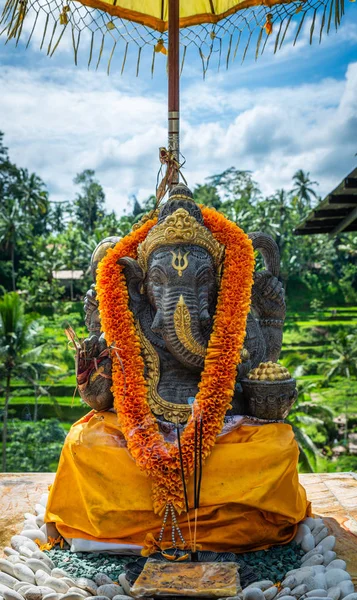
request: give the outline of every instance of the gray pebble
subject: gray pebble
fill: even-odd
[[[327,591],[324,589],[313,589],[315,590],[308,591],[306,594],[307,597],[327,597],[328,595]]]
[[[33,586],[30,584],[25,584],[22,582],[21,581],[22,585],[20,587],[15,590],[15,591],[19,592],[23,597],[24,595],[24,593]]]
[[[309,600],[321,600],[321,597],[319,596],[313,597],[315,596],[311,596],[310,598],[309,596]],[[325,596],[325,600],[333,600],[327,596],[326,598]]]
[[[45,585],[46,582],[49,577],[50,577],[47,572],[41,569],[40,568],[37,572],[36,570],[35,577],[36,583],[38,586],[42,586]]]
[[[328,586],[326,580],[325,573],[319,572],[321,573],[315,573],[314,577],[313,577],[315,584],[315,588],[318,589],[326,589],[331,586]]]
[[[355,593],[352,593],[344,597],[344,600],[357,600],[357,592],[353,592]]]
[[[19,552],[20,546],[24,545],[34,552],[38,549],[38,547],[34,542],[30,540],[26,537],[21,535],[16,535],[11,538],[11,547]]]
[[[22,582],[18,581],[14,586],[13,588],[15,591],[19,591],[20,589],[24,587],[27,587],[31,584],[25,584]]]
[[[7,591],[10,592],[12,591],[12,588],[9,588],[8,586],[1,584],[0,585],[0,597],[3,597],[5,592]]]
[[[118,594],[120,595],[113,596],[115,597],[111,600],[128,600],[128,596]],[[242,596],[237,596],[235,597],[231,597],[234,598],[242,598]],[[224,600],[228,600],[226,597]],[[91,599],[92,600],[93,596]]]
[[[303,584],[300,584],[291,591],[291,596],[294,596],[295,598],[299,598],[308,591],[308,589],[307,585]]]
[[[51,571],[49,567],[42,561],[38,559],[32,558],[31,558],[26,561],[26,566],[28,566],[35,574],[38,570],[42,570],[50,575],[51,575]]]
[[[23,596],[18,592],[14,591],[16,590],[13,590],[9,591],[5,591],[3,594],[3,596],[4,600],[23,600]]]
[[[69,573],[63,569],[59,568],[54,568],[50,573],[52,577],[58,578],[69,577],[70,577],[70,573]]]
[[[55,566],[51,559],[43,552],[38,549],[37,550],[37,551],[33,553],[32,558],[38,559],[41,560],[51,569],[55,568]]]
[[[339,600],[341,596],[341,590],[339,586],[335,586],[328,589],[328,596],[332,598],[332,600]]]
[[[13,576],[13,563],[5,559],[0,559],[0,571],[9,575]]]
[[[52,577],[48,577],[45,581],[45,586],[50,588],[61,594],[66,594],[70,586],[61,579],[59,579]]]
[[[112,584],[113,582],[110,577],[106,574],[102,572],[98,572],[94,577],[94,580],[97,585],[100,586],[107,584]]]
[[[26,600],[42,600],[42,592],[39,590],[41,589],[34,586],[25,591],[24,594],[24,596]]]
[[[26,558],[31,558],[33,554],[33,553],[27,546],[23,545],[21,545],[19,550],[21,558],[22,557]]]
[[[261,589],[257,587],[249,587],[244,590],[243,591],[243,600],[265,600],[264,594],[263,593]]]
[[[25,537],[34,542],[37,538],[41,543],[46,543],[47,541],[47,536],[39,529],[33,529],[29,530],[24,530],[19,534]]]
[[[344,598],[354,592],[354,586],[352,581],[350,580],[346,580],[341,582],[337,586],[340,590],[341,599]]]
[[[113,584],[106,584],[98,587],[97,590],[97,594],[106,596],[110,599],[114,598],[114,596],[119,595],[123,593],[123,588],[120,586],[116,585],[112,583]]]
[[[251,583],[244,589],[252,588],[252,587],[261,589],[263,591],[273,586],[273,581],[269,580],[262,580]]]
[[[61,596],[61,595],[54,592],[52,592],[52,593],[44,595],[42,598],[42,600],[60,600]]]
[[[323,553],[323,549],[321,545],[319,545],[307,553],[301,558],[302,564],[303,566],[305,562],[305,561],[309,559],[310,557],[315,555],[316,554],[321,554]]]
[[[321,554],[317,553],[317,554],[310,556],[310,558],[302,564],[305,566],[313,566],[322,565],[322,564],[324,560],[324,556]]]
[[[275,599],[276,600],[280,599],[281,597],[290,595],[291,589],[288,587],[283,587],[279,593],[277,595]]]
[[[13,576],[3,572],[0,572],[0,584],[8,587],[9,588],[13,589],[14,585],[18,582],[18,579]]]
[[[328,564],[327,569],[328,570],[332,568],[336,568],[340,569],[345,570],[347,566],[345,561],[341,559],[337,559],[333,560]]]
[[[310,528],[311,532],[314,529],[315,525],[315,519],[311,517],[307,517],[301,522],[306,525]]]
[[[81,577],[77,579],[76,578],[74,585],[85,590],[89,592],[93,595],[96,595],[98,587],[96,583],[91,579],[85,577]]]
[[[61,600],[83,600],[83,596],[81,594],[75,593],[67,593],[61,597]]]
[[[12,548],[7,546],[7,547],[4,548],[3,551],[6,556],[15,556],[20,554],[15,550]]]
[[[323,553],[328,552],[326,551],[332,550],[334,549],[336,540],[335,536],[330,535],[330,536],[325,537],[320,543],[322,545],[323,549]]]
[[[266,600],[272,600],[276,597],[278,592],[278,588],[274,585],[264,590],[263,592],[265,599]]]
[[[285,596],[280,596],[279,600],[296,600],[293,596],[287,595]]]
[[[289,575],[282,583],[283,587],[288,587],[291,589],[293,589],[298,583],[296,579],[293,575]]]
[[[126,595],[128,596],[132,595],[130,593],[130,585],[127,579],[126,578],[125,573],[121,573],[119,576],[119,582],[123,589]]]
[[[308,534],[304,535],[304,536],[301,543],[301,548],[305,551],[303,552],[308,552],[311,550],[315,548],[315,540],[312,534],[312,533],[309,532]]]
[[[83,598],[90,596],[91,596],[91,594],[85,590],[82,589],[74,586],[68,589],[67,594],[70,593],[74,593],[82,595]]]
[[[333,587],[341,582],[345,580],[350,580],[351,576],[345,570],[341,569],[337,569],[331,568],[326,571],[326,579],[327,587]]]
[[[321,529],[321,530],[315,537],[315,544],[318,545],[321,541],[327,537],[329,532],[327,528],[328,527],[325,527]]]
[[[305,536],[311,533],[311,530],[308,525],[304,524],[305,523],[300,523],[297,528],[297,532],[294,539],[295,543],[300,544]]]
[[[329,550],[325,552],[324,553],[324,563],[322,563],[326,566],[332,562],[336,557],[336,552],[332,551],[333,550]]]

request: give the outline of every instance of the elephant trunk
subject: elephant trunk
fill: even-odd
[[[179,290],[176,294],[171,294],[165,298],[162,309],[163,321],[163,327],[162,334],[167,348],[178,361],[191,370],[202,370],[208,341],[203,335],[201,320],[206,321],[206,315],[204,311],[200,315],[199,305],[195,294],[188,292],[183,295]]]

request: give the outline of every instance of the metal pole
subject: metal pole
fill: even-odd
[[[180,111],[179,82],[180,77],[179,70],[179,0],[169,0],[168,3],[168,147],[179,164],[179,128],[180,120],[179,109]],[[175,173],[174,179],[172,180],[172,184],[178,183],[179,178],[179,174]]]

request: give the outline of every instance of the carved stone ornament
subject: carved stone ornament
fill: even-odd
[[[146,238],[138,247],[138,262],[143,271],[147,272],[148,260],[151,253],[156,249],[166,245],[193,244],[201,247],[207,250],[212,257],[216,268],[218,269],[222,262],[224,254],[224,247],[217,241],[209,230],[204,226],[198,223],[195,217],[191,216],[188,211],[183,208],[179,208],[172,214],[166,217],[164,221],[152,228]]]

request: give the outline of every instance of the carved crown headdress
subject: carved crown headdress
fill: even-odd
[[[152,228],[146,238],[138,247],[138,262],[145,273],[147,270],[149,257],[153,251],[163,246],[182,244],[193,244],[204,248],[212,257],[215,265],[218,270],[222,262],[224,253],[224,246],[219,243],[214,237],[208,228],[204,226],[201,211],[194,201],[191,191],[184,184],[179,184],[171,190],[168,202],[161,208],[158,220],[158,224]]]

